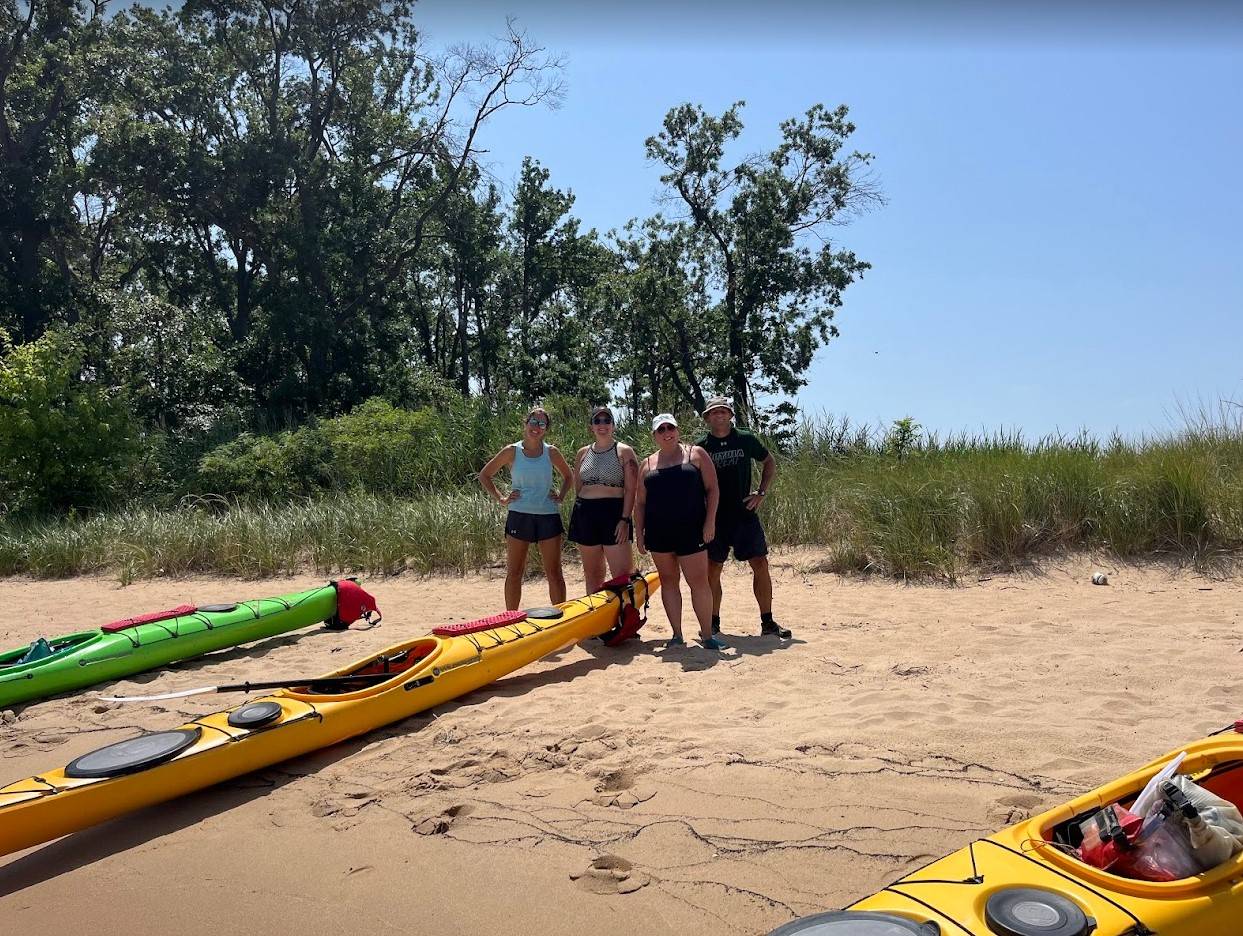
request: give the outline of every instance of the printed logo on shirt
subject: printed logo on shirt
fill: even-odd
[[[716,467],[732,467],[737,465],[747,456],[743,449],[738,448],[711,452],[711,457]]]

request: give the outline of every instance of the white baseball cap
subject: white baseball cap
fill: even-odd
[[[668,424],[677,428],[678,424],[674,416],[670,413],[660,413],[652,421],[652,431],[655,432],[660,426]]]

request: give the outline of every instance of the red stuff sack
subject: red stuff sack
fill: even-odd
[[[376,623],[380,622],[379,612],[375,599],[351,578],[333,581],[337,594],[337,614],[327,625],[333,629],[344,629],[357,620],[365,618],[370,622],[372,613],[377,615]]]
[[[1165,818],[1150,828],[1143,831],[1136,845],[1120,857],[1111,869],[1111,873],[1135,879],[1158,882],[1173,881],[1195,876],[1203,870],[1195,858],[1185,826],[1180,823]]]
[[[1111,870],[1130,852],[1142,826],[1142,819],[1116,803],[1096,812],[1080,825],[1082,843],[1078,850],[1080,860],[1089,865],[1104,870]]]

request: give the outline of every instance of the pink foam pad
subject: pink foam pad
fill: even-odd
[[[106,633],[113,633],[140,625],[169,619],[191,614],[197,610],[196,606],[186,604],[168,610],[150,613],[130,618],[122,619],[103,625],[100,629]]]
[[[432,633],[437,636],[447,637],[458,636],[519,622],[527,618],[526,612],[515,610],[500,613],[473,621],[443,625],[433,628]]]

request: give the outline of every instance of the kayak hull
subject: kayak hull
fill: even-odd
[[[27,702],[113,680],[236,645],[262,639],[329,620],[337,613],[336,589],[331,584],[282,597],[241,602],[231,611],[200,611],[109,633],[100,628],[50,639],[51,646],[66,648],[43,659],[25,664],[17,663],[20,649],[0,655],[0,708]]]
[[[1153,775],[1178,752],[1172,753],[1061,806],[980,840],[897,881],[879,892],[852,905],[848,910],[886,913],[920,923],[935,922],[943,933],[965,933],[996,936],[984,917],[989,898],[1011,888],[1036,888],[1062,896],[1078,906],[1096,925],[1092,936],[1118,936],[1150,932],[1168,936],[1233,936],[1243,931],[1243,853],[1200,875],[1169,882],[1150,882],[1121,877],[1087,865],[1052,844],[1053,829],[1112,803],[1131,801]],[[1182,749],[1188,754],[1179,771],[1236,804],[1243,796],[1243,736],[1224,734],[1203,739]]]
[[[655,573],[635,581],[633,598],[604,592],[562,604],[563,616],[553,620],[527,620],[457,637],[426,636],[403,642],[323,677],[343,677],[405,660],[404,668],[379,684],[352,692],[314,693],[303,687],[289,688],[192,721],[178,729],[199,733],[196,741],[171,759],[130,774],[97,779],[70,776],[63,767],[0,788],[0,854],[7,854],[347,739],[447,702],[579,641],[606,633],[617,621],[622,601],[642,604],[659,585]],[[273,702],[281,708],[277,718],[256,728],[239,728],[229,723],[230,714],[259,702]]]

